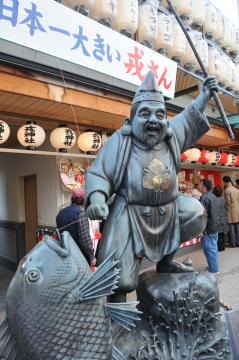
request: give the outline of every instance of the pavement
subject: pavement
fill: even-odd
[[[220,299],[225,303],[231,305],[234,309],[239,307],[239,248],[226,248],[226,251],[219,252],[219,269],[220,273],[217,277],[220,295]],[[0,321],[4,318],[5,300],[5,296],[7,288],[10,282],[14,272],[8,270],[5,268],[0,266]],[[188,256],[192,259],[193,263],[193,267],[197,270],[207,271],[207,263],[204,255],[201,249],[198,249],[194,251],[186,254],[177,258],[177,260],[182,262]],[[150,268],[155,268],[155,266],[148,262],[143,266],[143,272]],[[128,295],[128,300],[132,300],[136,299],[136,293],[134,292]]]

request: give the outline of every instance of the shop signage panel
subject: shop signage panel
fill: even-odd
[[[174,96],[177,66],[175,62],[148,48],[124,36],[117,32],[102,25],[97,22],[82,15],[65,6],[58,3],[53,0],[0,0],[0,36],[1,38],[21,45],[56,57],[111,76],[136,85],[140,84],[148,70],[152,68],[159,86],[166,97],[173,98]]]

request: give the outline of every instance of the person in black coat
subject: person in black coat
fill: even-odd
[[[216,196],[218,201],[219,214],[219,218],[218,237],[218,251],[222,251],[225,250],[225,237],[229,230],[229,228],[227,212],[226,202],[223,196],[222,197],[223,191],[221,187],[215,187],[213,190],[214,195]]]

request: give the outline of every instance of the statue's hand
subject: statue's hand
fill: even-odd
[[[90,198],[90,204],[86,211],[87,216],[91,219],[94,220],[100,220],[105,219],[108,217],[109,211],[108,207],[105,201],[105,197],[103,193],[97,192],[96,192],[92,194]]]
[[[202,87],[202,91],[204,92],[206,99],[206,101],[209,101],[213,95],[213,91],[214,91],[218,92],[219,90],[218,82],[214,76],[208,76],[203,82]]]
[[[209,76],[203,81],[202,85],[201,90],[199,95],[194,101],[199,110],[203,112],[208,102],[211,98],[213,95],[213,90],[217,91],[218,92],[219,90],[218,83],[215,77],[213,76]]]

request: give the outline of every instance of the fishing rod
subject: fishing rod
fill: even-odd
[[[177,21],[184,33],[187,39],[196,58],[203,72],[205,77],[208,77],[208,73],[206,68],[203,63],[199,55],[191,38],[182,20],[181,19],[178,15],[171,1],[172,0],[167,0],[167,2],[169,6],[169,8],[174,15]],[[226,114],[220,100],[218,93],[214,90],[212,90],[212,93],[216,104],[221,116],[226,129],[231,140],[234,139],[234,135],[230,125],[226,116]]]

